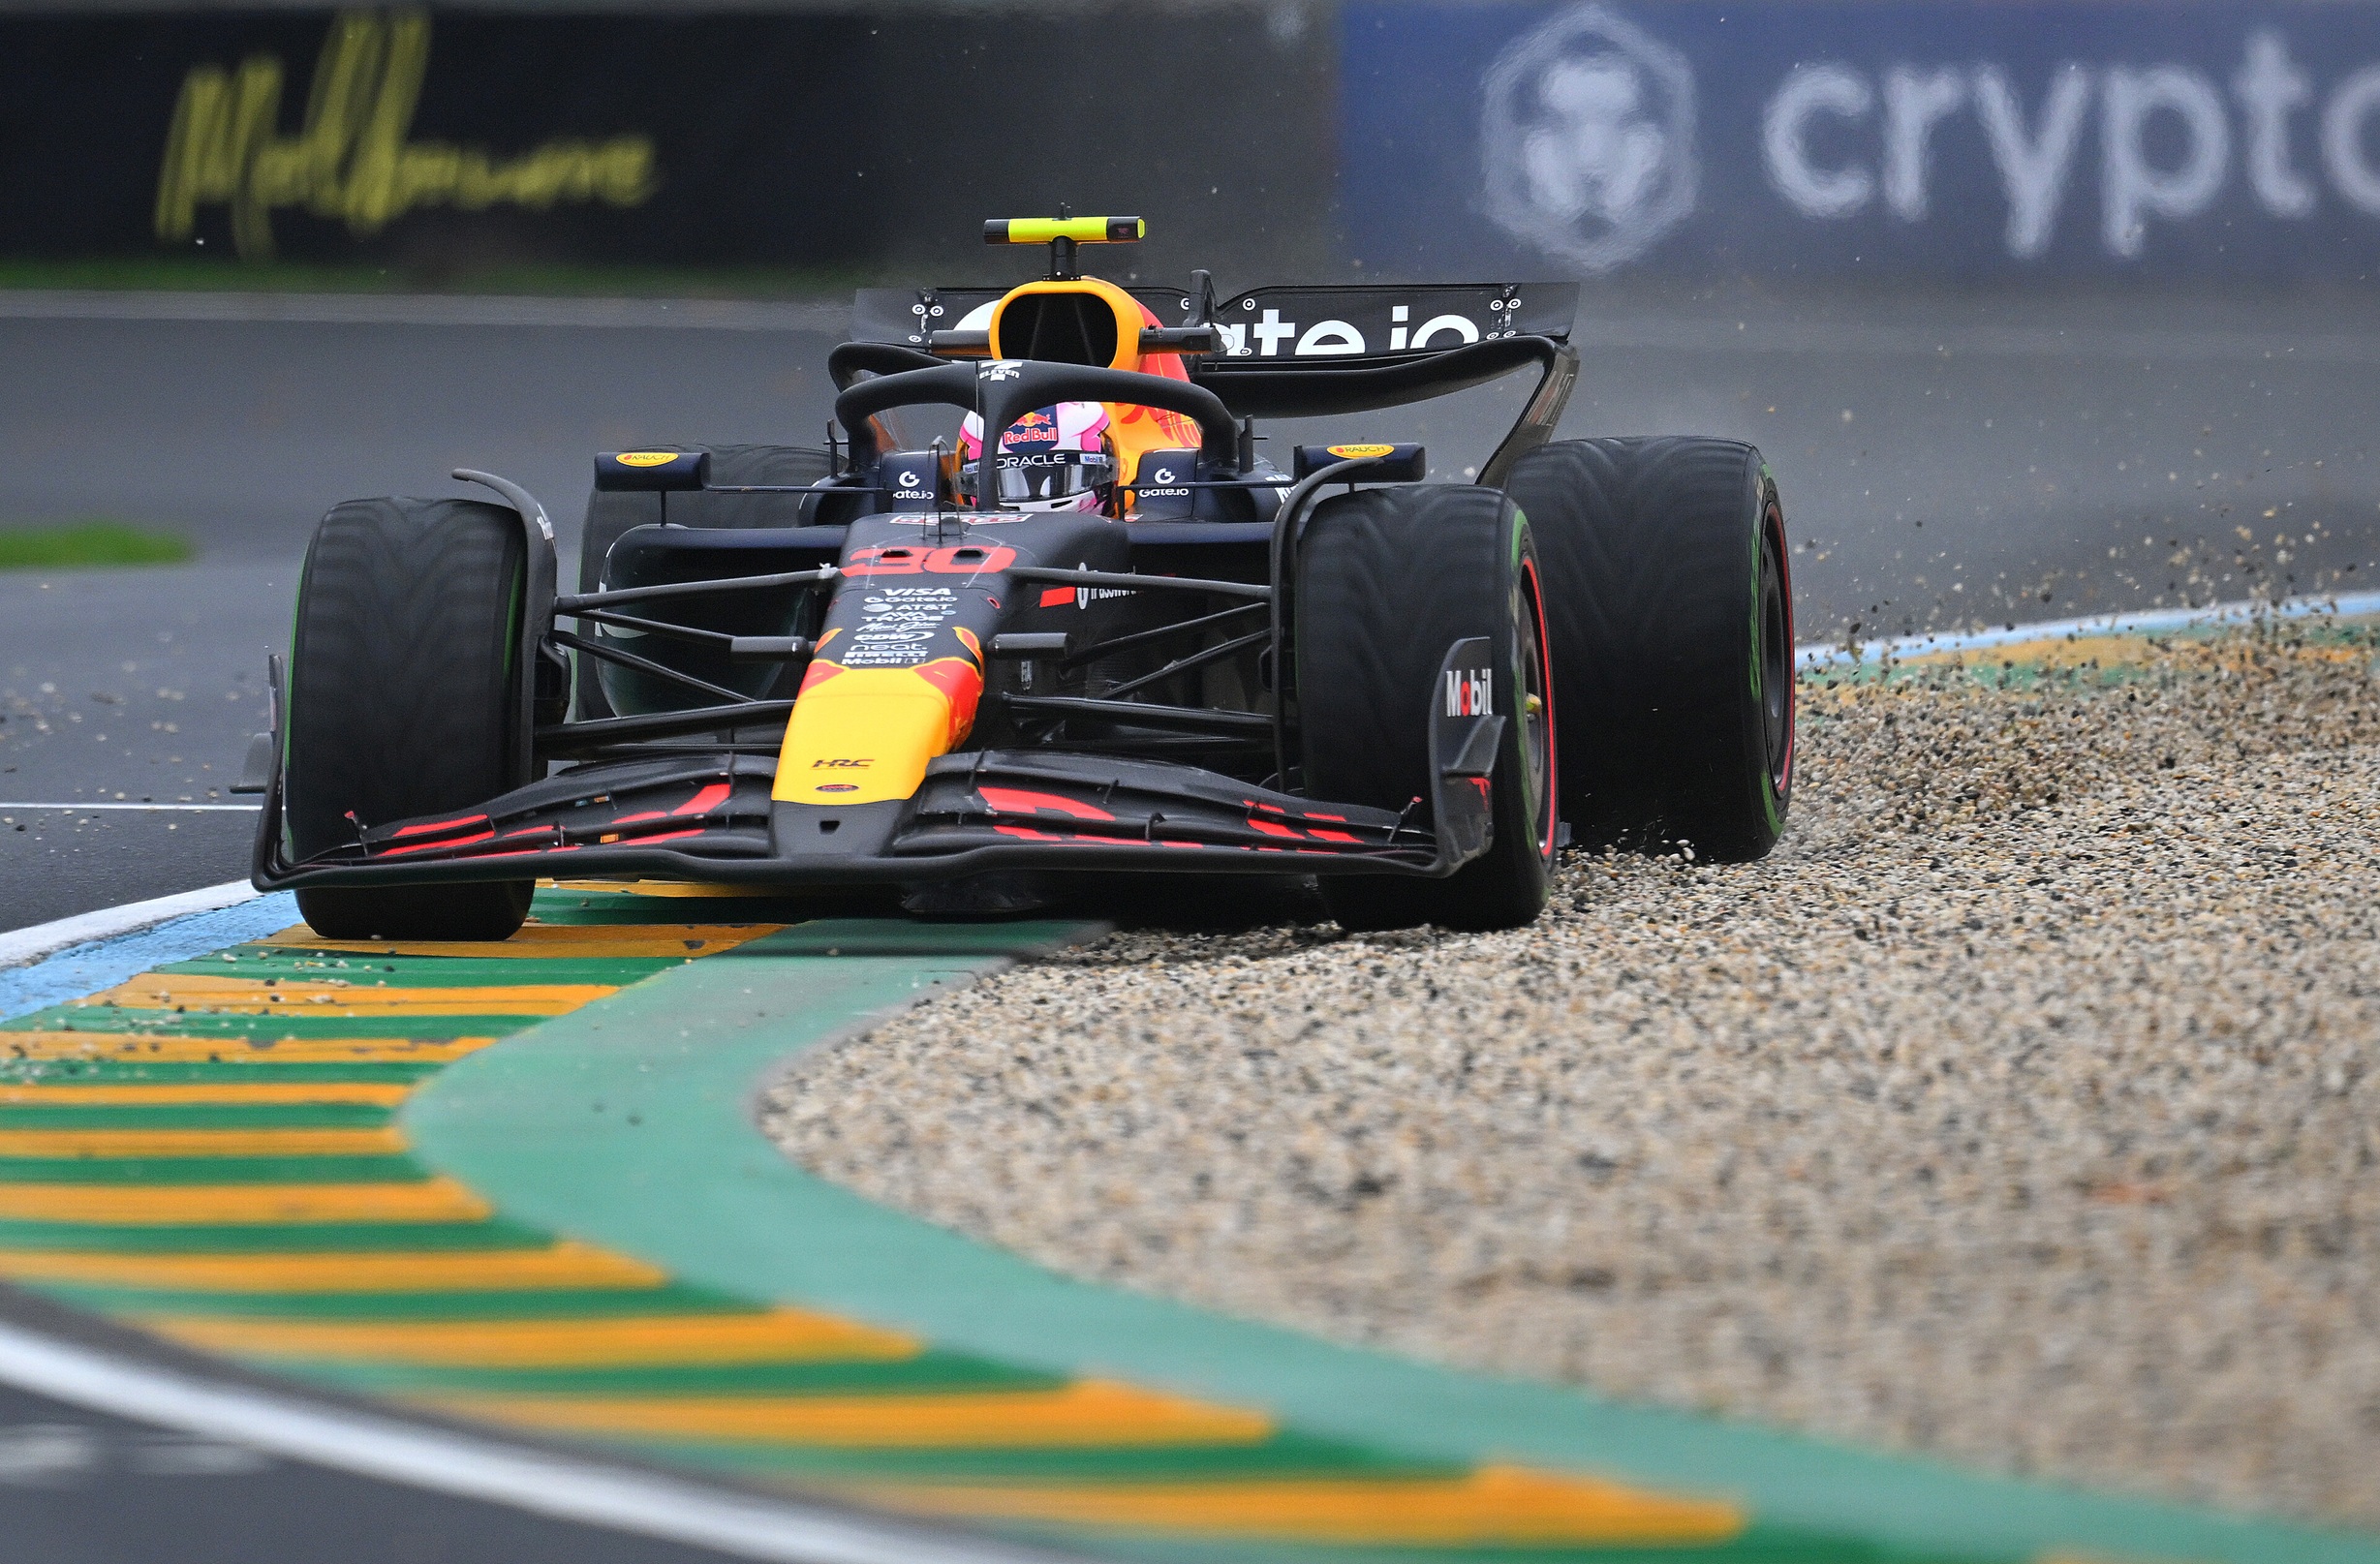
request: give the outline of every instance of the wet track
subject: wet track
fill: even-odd
[[[567,305],[539,324],[98,319],[67,302],[19,319],[0,300],[0,421],[16,465],[0,524],[101,515],[186,532],[201,557],[184,568],[0,575],[0,929],[243,876],[252,819],[224,792],[263,714],[263,658],[285,642],[296,562],[315,518],[351,494],[454,491],[442,475],[457,464],[496,469],[531,486],[573,533],[592,449],[650,441],[815,441],[830,402],[817,310],[753,310],[707,328],[664,323],[656,306],[608,326]],[[1591,294],[1578,334],[1586,363],[1565,434],[1704,430],[1756,441],[1777,470],[1787,497],[1804,640],[1859,627],[1887,632],[2249,596],[2259,586],[2365,585],[2380,553],[2380,470],[2372,460],[2369,409],[2380,404],[2380,309],[2337,299],[2013,299],[1951,294]],[[708,1556],[205,1445],[12,1393],[0,1396],[0,1531],[45,1560],[277,1558],[673,1561]],[[1333,430],[1420,436],[1449,475],[1492,445],[1511,393],[1484,392]],[[318,1550],[291,1550],[293,1515]]]
[[[505,472],[542,496],[571,541],[594,448],[653,441],[815,443],[832,402],[822,366],[832,315],[815,306],[528,306],[299,301],[311,320],[187,319],[247,304],[55,297],[0,301],[0,423],[16,465],[0,524],[101,515],[185,531],[201,552],[188,568],[0,575],[0,860],[6,927],[240,875],[248,818],[239,813],[30,810],[24,804],[218,804],[262,716],[263,658],[284,642],[295,565],[315,518],[342,497],[455,489],[442,475],[460,464]],[[2345,297],[2038,297],[1933,292],[1656,291],[1589,290],[1577,336],[1585,363],[1564,434],[1698,430],[1754,440],[1769,455],[1786,493],[1803,637],[1993,623],[2366,582],[2380,552],[2380,487],[2368,410],[2380,402],[2380,307]],[[1419,435],[1449,475],[1489,449],[1517,393],[1496,389],[1333,426],[1333,433]]]
[[[699,1564],[727,1556],[529,1516],[505,1506],[473,1502],[259,1455],[239,1446],[184,1436],[0,1387],[0,1523],[8,1537],[9,1556],[47,1564],[127,1564],[169,1557],[182,1564],[242,1564],[268,1558],[279,1564]],[[293,1516],[307,1518],[302,1533],[293,1534]]]

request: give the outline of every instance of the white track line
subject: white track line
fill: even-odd
[[[75,946],[125,935],[173,918],[233,906],[257,898],[258,894],[246,881],[236,881],[84,913],[0,935],[0,968],[23,965]]]
[[[226,1382],[203,1380],[0,1323],[0,1379],[55,1399],[334,1468],[588,1524],[784,1564],[1050,1564],[1058,1555],[795,1503],[741,1494],[600,1461],[542,1452],[305,1401]]]
[[[0,801],[0,814],[12,811],[47,811],[79,812],[108,811],[144,813],[211,813],[222,812],[254,813],[262,809],[260,805],[238,804],[171,804],[110,802],[77,803],[71,802],[27,802]]]

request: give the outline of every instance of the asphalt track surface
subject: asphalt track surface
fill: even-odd
[[[191,1437],[0,1387],[0,1532],[8,1558],[33,1564],[251,1564],[262,1559],[280,1564],[703,1564],[728,1555],[618,1534],[262,1455],[239,1446]]]
[[[0,575],[0,928],[241,876],[251,816],[223,809],[249,734],[263,723],[263,657],[285,645],[296,564],[313,522],[334,502],[359,494],[458,492],[443,475],[463,464],[505,473],[541,495],[572,546],[594,449],[658,441],[815,443],[832,403],[822,358],[838,332],[821,306],[0,295],[0,430],[14,466],[0,525],[105,516],[184,532],[201,551],[190,567]],[[1777,471],[1788,506],[1802,639],[2059,618],[2090,611],[2367,585],[2380,560],[2380,480],[2368,410],[2380,404],[2380,301],[2341,294],[2055,295],[1952,291],[1662,288],[1590,288],[1576,332],[1585,364],[1563,435],[1697,430],[1755,441]],[[1519,397],[1510,387],[1314,429],[1277,428],[1276,451],[1303,434],[1420,437],[1449,476],[1487,451]]]

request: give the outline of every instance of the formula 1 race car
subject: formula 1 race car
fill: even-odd
[[[1752,447],[1687,436],[1549,442],[1576,377],[1572,286],[1269,287],[1219,301],[1203,271],[1189,290],[1128,290],[1080,273],[1077,245],[1139,238],[1136,217],[989,223],[987,241],[1050,245],[1049,275],[1014,288],[863,291],[828,368],[838,390],[826,448],[661,446],[598,455],[577,592],[559,592],[553,530],[538,501],[501,476],[458,469],[501,500],[383,499],[343,503],[324,519],[307,553],[289,664],[273,668],[275,732],[259,736],[245,786],[265,795],[253,870],[260,889],[295,888],[305,920],[333,936],[496,940],[519,927],[538,877],[686,880],[765,894],[878,887],[925,911],[1034,905],[1036,886],[1112,871],[1316,876],[1329,910],[1348,929],[1517,927],[1540,913],[1560,843],[1685,844],[1707,860],[1759,857],[1777,839],[1791,792],[1794,736],[1788,561],[1776,483]],[[1538,378],[1518,421],[1469,482],[1429,482],[1422,446],[1390,439],[1296,447],[1287,472],[1256,454],[1255,418],[1343,417],[1449,394],[1529,369]]]

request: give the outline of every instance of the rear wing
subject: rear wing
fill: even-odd
[[[1514,336],[1539,336],[1566,344],[1577,307],[1577,284],[1297,285],[1255,289],[1221,302],[1205,301],[1206,319],[1201,319],[1201,299],[1185,290],[1128,288],[1165,325],[1214,324],[1223,340],[1222,359],[1323,365],[1349,358],[1395,359]],[[987,329],[991,307],[1008,291],[995,288],[924,288],[912,290],[862,290],[853,304],[851,339],[922,348],[933,331]]]
[[[1539,384],[1508,437],[1480,470],[1480,482],[1497,483],[1514,460],[1548,440],[1576,381],[1577,355],[1568,344],[1579,293],[1575,283],[1300,285],[1254,289],[1219,302],[1189,290],[1128,288],[1163,325],[1212,324],[1223,351],[1189,359],[1192,380],[1216,393],[1235,415],[1286,418],[1330,416],[1405,405],[1473,387],[1532,364],[1541,370]],[[1008,291],[995,287],[860,291],[853,303],[851,339],[925,352],[934,332],[987,330],[993,306]]]

